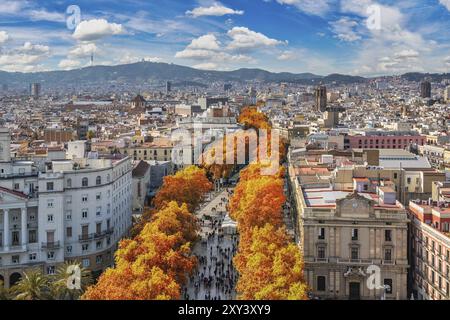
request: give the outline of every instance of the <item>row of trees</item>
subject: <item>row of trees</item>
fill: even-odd
[[[100,277],[96,285],[89,287],[82,298],[92,300],[158,300],[179,299],[182,285],[186,282],[187,277],[195,268],[197,261],[195,257],[191,255],[191,244],[197,239],[198,225],[196,217],[192,214],[198,207],[205,193],[213,187],[206,177],[205,171],[192,165],[172,176],[165,177],[163,185],[154,200],[155,210],[145,214],[139,227],[135,229],[136,235],[131,239],[122,240],[115,255],[115,267],[107,269]]]
[[[92,284],[93,280],[90,271],[81,267],[80,263],[76,262],[67,262],[59,266],[55,275],[50,275],[44,274],[42,270],[37,268],[25,272],[19,282],[12,287],[8,289],[0,281],[0,300],[74,300],[79,299],[82,294],[87,287]]]
[[[239,273],[239,279],[236,287],[239,299],[254,300],[302,300],[307,299],[307,288],[303,276],[303,260],[299,248],[290,239],[283,224],[283,206],[286,200],[283,188],[284,169],[282,166],[275,175],[266,176],[262,174],[263,165],[259,163],[252,163],[240,173],[240,180],[229,203],[230,216],[237,221],[240,237],[238,253],[234,258],[234,264]],[[245,108],[239,118],[240,122],[249,127],[267,129],[270,133],[271,127],[266,116],[255,108]],[[280,151],[284,153],[284,144]]]
[[[267,150],[267,156],[264,151],[262,154],[268,158],[272,155],[272,151],[279,153],[273,157],[281,162],[286,149],[286,142],[282,137],[278,142],[278,148],[272,148],[272,129],[268,117],[263,113],[258,110],[257,106],[249,106],[242,109],[237,121],[243,126],[243,129],[232,133],[228,133],[221,138],[211,144],[207,150],[201,155],[199,161],[202,165],[214,179],[224,178],[228,178],[238,164],[248,164],[252,162],[261,162],[260,156],[260,151]],[[266,139],[262,140],[260,136],[260,129],[266,130],[267,134]],[[262,145],[263,141],[268,144],[266,146]],[[245,150],[237,150],[241,148]],[[238,158],[243,157],[244,159]]]

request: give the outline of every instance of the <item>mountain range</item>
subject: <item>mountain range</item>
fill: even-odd
[[[348,75],[334,74],[323,76],[310,73],[291,73],[287,72],[275,73],[259,69],[251,69],[245,68],[232,71],[213,71],[201,70],[174,64],[160,63],[143,61],[135,63],[112,66],[93,66],[66,71],[50,71],[29,73],[11,72],[0,71],[0,83],[6,83],[12,86],[21,85],[37,82],[43,83],[47,86],[80,83],[103,83],[107,82],[140,83],[147,81],[171,81],[177,84],[183,83],[198,84],[208,84],[214,81],[230,82],[234,81],[245,82],[250,81],[273,82],[284,82],[304,84],[316,84],[320,83],[327,84],[349,84],[367,82],[369,78]],[[431,74],[409,73],[401,76],[408,80],[417,81],[427,77],[435,81],[446,78],[450,80],[450,74]]]

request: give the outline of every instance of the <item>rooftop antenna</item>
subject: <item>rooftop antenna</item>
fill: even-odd
[[[94,64],[94,54],[92,51],[90,61],[91,68]]]

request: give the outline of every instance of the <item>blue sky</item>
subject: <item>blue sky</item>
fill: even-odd
[[[30,72],[48,70],[68,70],[89,65],[92,53],[96,64],[113,65],[143,60],[174,63],[203,69],[230,70],[243,67],[260,68],[272,71],[311,72],[318,74],[341,73],[369,76],[395,74],[413,71],[436,72],[450,72],[450,0],[257,0],[141,0],[49,1],[1,0],[0,5],[0,70]],[[80,20],[74,19],[73,11],[66,13],[69,5],[76,5],[80,10]]]

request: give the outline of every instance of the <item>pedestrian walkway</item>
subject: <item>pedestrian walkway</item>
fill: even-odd
[[[201,240],[197,242],[193,249],[193,254],[197,256],[199,264],[196,271],[190,278],[184,290],[184,299],[189,300],[228,300],[236,298],[235,285],[237,281],[238,274],[234,268],[232,260],[237,250],[238,240],[238,235],[225,235],[221,229],[221,224],[226,214],[226,207],[232,189],[225,189],[214,198],[201,207],[197,215],[200,221],[201,229],[200,234]]]

